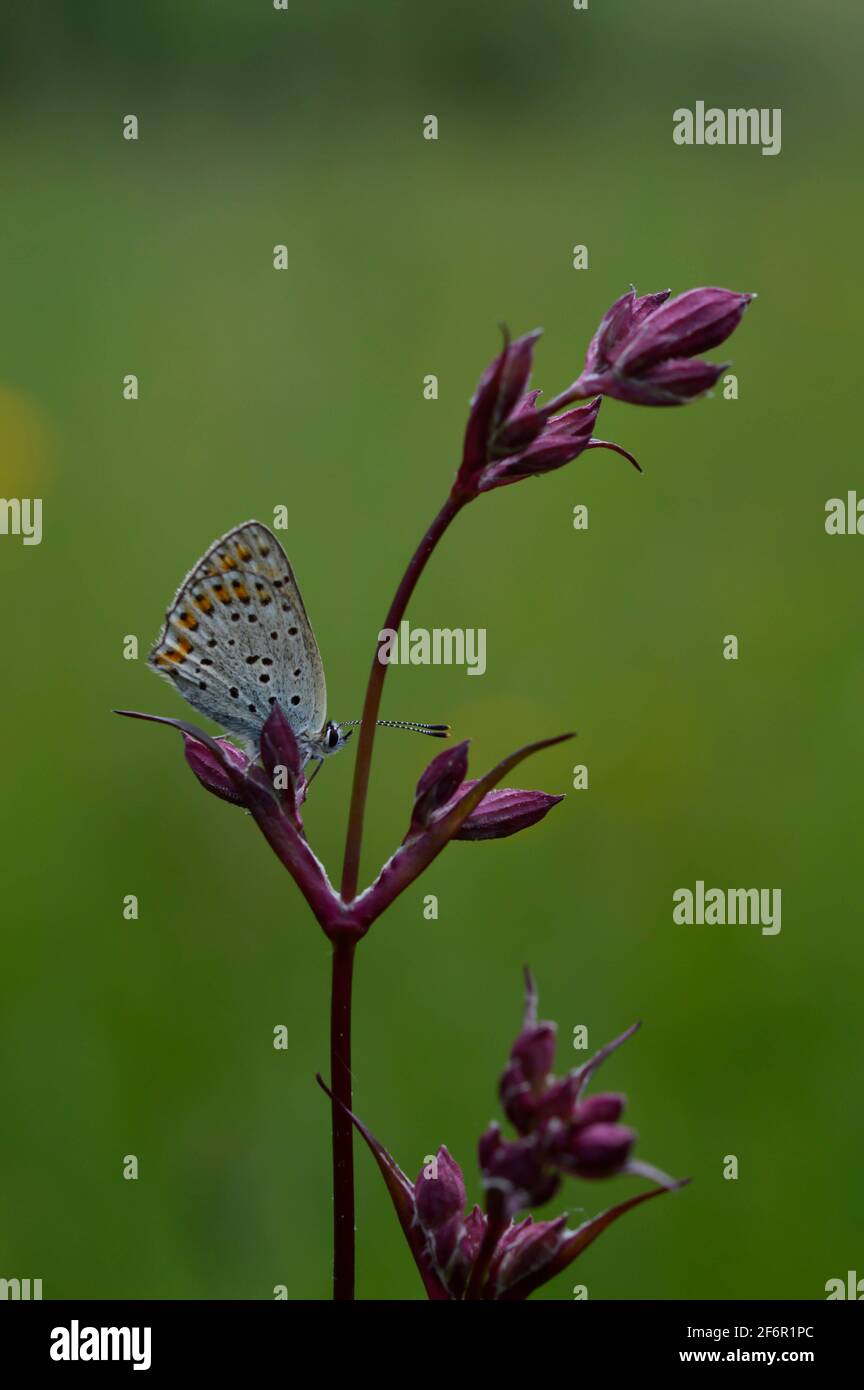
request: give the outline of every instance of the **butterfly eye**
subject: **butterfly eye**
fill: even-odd
[[[340,741],[340,734],[338,729],[335,725],[331,724],[328,729],[327,736],[327,745],[330,750],[335,749],[338,745]]]

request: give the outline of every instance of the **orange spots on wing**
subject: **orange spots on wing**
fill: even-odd
[[[178,621],[180,625],[187,629],[194,631],[199,626],[197,618],[186,609],[179,614]]]
[[[223,572],[236,569],[238,563],[233,556],[226,552],[219,555],[219,564]]]
[[[237,547],[237,554],[241,562],[248,562],[252,557],[252,552],[243,544],[238,542]]]
[[[217,599],[224,604],[230,604],[231,600],[231,596],[223,583],[216,583],[213,591]]]
[[[250,602],[250,594],[241,580],[236,579],[231,582],[235,595],[241,602],[246,603]]]
[[[189,650],[191,650],[191,644],[188,644],[186,652],[177,648],[167,648],[157,654],[155,659],[157,664],[161,666],[170,668],[174,665],[184,662]]]
[[[208,596],[203,594],[195,596],[194,602],[201,612],[208,614],[212,611],[213,605]]]

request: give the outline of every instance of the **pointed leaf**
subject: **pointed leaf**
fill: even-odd
[[[197,743],[207,749],[224,775],[226,783],[236,792],[238,801],[245,802],[244,790],[245,786],[245,769],[248,762],[240,751],[232,747],[230,756],[222,743],[189,722],[131,710],[113,710],[118,715],[170,726],[181,732],[185,740],[192,739]],[[198,769],[190,763],[194,772],[199,775]],[[239,763],[238,758],[243,758],[243,765]]]
[[[378,1166],[390,1195],[397,1217],[418,1269],[430,1300],[439,1301],[450,1301],[448,1292],[431,1267],[426,1253],[425,1238],[416,1220],[414,1202],[414,1186],[389,1153],[352,1111],[336,1098],[321,1076],[317,1074],[315,1079],[332,1101],[345,1111],[366,1143]]]
[[[364,924],[374,921],[393,900],[419,876],[456,834],[471,813],[488,793],[517,765],[532,754],[556,745],[573,737],[571,732],[527,745],[505,758],[482,778],[443,815],[433,821],[426,831],[404,843],[382,870],[372,885],[355,899],[352,908],[355,917]]]
[[[685,1178],[673,1187],[657,1187],[641,1193],[609,1209],[588,1221],[567,1236],[551,1260],[540,1270],[515,1284],[500,1295],[501,1301],[520,1301],[528,1297],[532,1292],[571,1264],[604,1230],[625,1213],[646,1201],[687,1185],[690,1180]]]
[[[637,1021],[620,1035],[602,1047],[585,1063],[571,1074],[576,1083],[576,1099],[580,1096],[587,1086],[590,1079],[601,1064],[640,1029],[642,1021]]]

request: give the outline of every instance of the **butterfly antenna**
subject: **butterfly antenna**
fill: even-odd
[[[432,724],[423,722],[391,720],[377,720],[375,726],[402,729],[415,732],[437,738],[447,738],[451,732],[449,724]],[[363,720],[356,719],[348,721],[342,721],[339,725],[340,729],[361,724]]]

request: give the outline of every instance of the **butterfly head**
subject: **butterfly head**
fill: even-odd
[[[318,735],[298,735],[298,744],[304,769],[312,760],[316,763],[312,778],[317,772],[325,759],[342,749],[353,730],[344,731],[335,721],[329,720]]]
[[[323,756],[329,756],[341,750],[353,732],[353,729],[344,729],[338,724],[331,720],[326,725],[321,737],[321,752]]]

